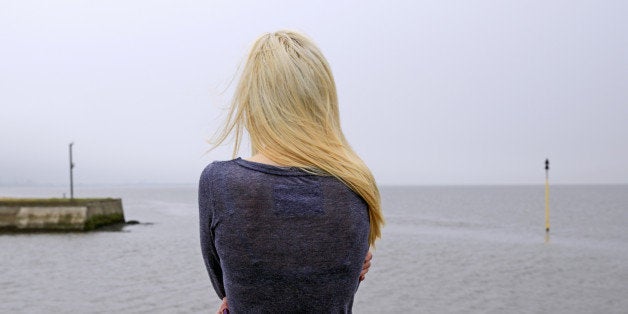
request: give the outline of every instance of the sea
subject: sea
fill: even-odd
[[[559,185],[550,187],[550,233],[545,231],[545,187],[541,185],[523,186],[382,186],[381,191],[386,225],[373,253],[372,266],[355,297],[353,313],[628,313],[628,185]],[[81,233],[0,234],[0,313],[214,313],[220,303],[212,288],[200,254],[196,187],[191,185],[77,187],[76,197],[122,197],[126,220],[138,220],[140,224]],[[0,197],[58,197],[65,193],[65,187],[0,187]]]

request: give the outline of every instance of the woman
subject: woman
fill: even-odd
[[[254,155],[250,158],[211,163],[202,173],[199,186],[200,233],[203,257],[215,291],[224,302],[218,312],[228,308],[232,312],[281,312],[350,313],[355,292],[370,263],[369,249],[379,237],[383,221],[378,190],[371,172],[348,144],[341,129],[335,83],[327,61],[313,42],[301,34],[291,31],[279,31],[261,36],[253,45],[239,81],[225,126],[214,141],[214,147],[224,142],[231,134],[235,133],[234,156],[238,150],[245,129],[248,133]]]

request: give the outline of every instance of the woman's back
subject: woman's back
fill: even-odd
[[[347,186],[332,176],[316,176],[294,168],[285,168],[236,159],[229,161],[213,163],[206,168],[201,177],[199,193],[201,239],[204,259],[218,297],[229,296],[229,310],[235,312],[350,312],[364,258],[369,247],[369,216],[367,204]]]

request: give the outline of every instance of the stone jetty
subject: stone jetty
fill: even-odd
[[[107,198],[98,198],[64,199],[60,198],[44,199],[34,199],[0,198],[0,232],[65,231],[88,231],[103,226],[125,222],[124,214],[121,199]]]

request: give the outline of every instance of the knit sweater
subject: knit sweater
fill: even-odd
[[[228,161],[214,162],[206,167],[201,176],[199,186],[199,206],[200,236],[202,255],[214,289],[219,298],[227,297],[230,313],[351,313],[353,299],[359,284],[359,275],[368,249],[369,219],[367,203],[334,176],[319,176],[310,174],[296,168],[280,167],[248,161],[239,158]]]

